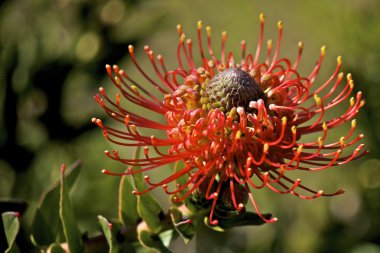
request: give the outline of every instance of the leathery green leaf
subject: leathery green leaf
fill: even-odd
[[[57,237],[58,231],[61,231],[60,228],[59,205],[60,201],[60,181],[59,179],[54,183],[41,195],[40,199],[39,206],[36,211],[33,221],[31,229],[31,233],[32,241],[37,245],[44,245],[46,246],[55,241]],[[64,173],[65,181],[67,189],[71,189],[75,182],[80,172],[81,167],[80,165],[80,161],[77,161],[67,168]]]
[[[72,253],[79,253],[83,252],[82,242],[81,239],[81,235],[75,218],[74,211],[72,207],[71,200],[69,196],[66,184],[64,177],[65,166],[62,165],[60,181],[60,192],[59,211],[59,215],[61,220],[64,233],[66,239],[68,244],[69,250]]]
[[[131,183],[127,176],[122,176],[119,187],[118,212],[119,219],[122,224],[127,225],[135,225],[140,218],[138,213],[137,210],[137,198],[132,193],[133,188]]]
[[[5,252],[6,253],[12,253],[19,252],[19,250],[16,244],[15,243],[16,238],[20,228],[19,219],[18,220],[19,214],[20,213],[14,212],[4,212],[3,214],[2,212],[2,217],[4,228],[6,239],[7,239],[8,247]]]
[[[109,247],[109,253],[117,253],[118,251],[118,246],[115,242],[112,231],[112,223],[108,222],[108,220],[102,216],[99,215],[98,218],[100,224],[104,235],[107,241],[107,243]]]
[[[184,240],[185,244],[189,243],[194,235],[195,231],[195,227],[193,223],[190,219],[186,219],[183,215],[181,211],[178,209],[173,207],[169,209],[170,215],[170,216],[175,229],[183,240]]]
[[[157,234],[161,231],[162,228],[160,216],[161,216],[163,212],[161,207],[153,196],[148,192],[137,196],[137,211],[139,215],[147,224],[152,232],[152,233]],[[144,181],[141,173],[133,174],[133,185],[136,190],[140,192],[144,191],[145,187],[144,186]],[[136,148],[135,159],[138,159],[140,150],[140,148]],[[132,169],[138,169],[137,167]]]
[[[54,244],[51,244],[47,250],[47,252],[54,253],[66,253],[66,252],[61,246],[61,245],[57,243],[52,243]]]
[[[138,239],[142,245],[146,248],[150,250],[150,252],[165,253],[170,253],[171,251],[164,245],[159,236],[152,234],[149,229],[146,223],[145,222],[141,222],[138,226],[137,230],[138,234]]]

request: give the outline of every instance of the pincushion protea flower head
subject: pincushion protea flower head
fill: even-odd
[[[356,124],[355,117],[364,103],[361,91],[350,98],[354,85],[351,75],[345,76],[339,72],[342,64],[341,57],[337,57],[337,66],[328,80],[317,84],[316,79],[324,58],[326,48],[322,47],[319,59],[309,76],[301,76],[297,70],[303,50],[303,42],[298,43],[298,55],[294,63],[279,56],[283,29],[282,23],[278,21],[278,40],[273,51],[271,39],[267,44],[267,49],[263,51],[264,16],[260,14],[260,32],[256,51],[252,54],[246,51],[246,41],[241,42],[241,56],[226,52],[227,32],[222,32],[220,57],[213,52],[211,28],[206,26],[207,46],[202,43],[202,23],[198,22],[197,41],[201,62],[197,63],[194,57],[192,40],[185,38],[182,27],[178,24],[179,42],[177,49],[178,67],[173,70],[168,70],[161,55],[155,57],[153,51],[146,45],[144,49],[152,66],[151,70],[144,69],[136,62],[133,45],[129,47],[129,53],[138,73],[147,81],[142,85],[117,66],[106,66],[108,74],[119,91],[114,100],[107,96],[104,88],[100,88],[95,98],[110,117],[124,125],[117,129],[104,125],[100,119],[93,118],[93,122],[99,126],[108,140],[122,147],[144,147],[145,158],[121,157],[117,151],[104,151],[107,156],[128,166],[125,172],[118,173],[104,170],[104,174],[119,175],[129,175],[154,170],[159,167],[182,161],[183,167],[172,172],[162,181],[152,182],[149,176],[144,177],[148,187],[142,192],[134,191],[135,194],[141,194],[161,186],[166,193],[174,195],[174,202],[180,202],[189,197],[199,196],[210,205],[209,222],[215,226],[218,222],[218,212],[222,209],[242,211],[249,198],[258,214],[265,222],[275,222],[277,218],[266,218],[260,212],[253,196],[254,190],[266,187],[277,193],[284,194],[290,193],[303,199],[311,199],[323,196],[333,196],[345,192],[341,190],[329,194],[311,189],[301,184],[301,179],[290,179],[286,172],[296,170],[317,171],[344,164],[365,154],[364,144],[356,144],[363,138],[363,134],[353,137]],[[330,129],[335,128],[351,120],[351,129],[343,136],[334,142],[327,143],[326,139]],[[330,119],[326,117],[326,112],[347,101],[348,109],[342,114]],[[139,129],[165,131],[166,138],[143,134]],[[141,113],[139,107],[160,115],[164,120],[156,121]],[[305,142],[303,136],[319,133],[314,141]],[[160,95],[154,95],[145,84],[155,87]],[[130,102],[128,107],[121,107],[121,98]],[[170,184],[183,177],[183,184]],[[355,145],[356,149],[348,148]],[[261,63],[260,58],[266,58]]]

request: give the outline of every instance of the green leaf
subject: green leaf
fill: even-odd
[[[46,197],[43,200],[39,208],[37,208],[34,218],[31,230],[32,241],[38,245],[49,245],[50,243],[55,241],[58,232],[60,220],[59,219],[59,188],[54,188],[50,190],[50,191],[46,193]]]
[[[15,243],[16,238],[20,228],[19,219],[18,220],[19,214],[20,213],[14,212],[3,212],[2,215],[3,224],[6,238],[7,239],[8,247],[5,252],[6,253],[10,253],[19,252],[19,250],[16,244]]]
[[[235,227],[241,226],[260,225],[266,224],[266,223],[257,213],[249,212],[243,212],[245,213],[231,217],[227,219],[218,219],[219,223],[217,227],[221,228],[223,230],[229,229]],[[263,216],[267,219],[269,219],[273,216],[270,214],[263,214]],[[208,226],[212,228],[214,226]]]
[[[146,223],[145,222],[141,222],[138,227],[137,232],[138,230],[138,238],[141,244],[152,252],[163,253],[170,253],[171,251],[166,247],[165,246],[158,236],[154,236],[149,230]]]
[[[64,165],[62,165],[60,181],[60,192],[59,211],[59,215],[62,223],[64,234],[66,238],[68,245],[70,253],[79,253],[83,252],[80,230],[77,226],[77,222],[75,218],[74,211],[72,207],[71,200],[68,193],[66,183],[64,179],[64,173],[65,169]]]
[[[119,219],[122,224],[127,225],[135,225],[138,221],[140,219],[139,215],[137,211],[137,198],[132,193],[133,188],[131,183],[127,176],[122,176],[119,187],[118,212]]]
[[[206,215],[206,217],[204,217],[204,224],[209,228],[215,231],[219,232],[223,232],[226,230],[222,227],[218,225],[220,224],[216,225],[212,225],[209,223],[209,219]]]
[[[47,245],[52,242],[55,241],[56,235],[58,229],[58,225],[55,219],[52,219],[50,224],[49,224],[42,213],[41,209],[37,208],[35,214],[32,227],[31,238],[32,242],[37,246],[38,245]],[[57,209],[57,219],[59,223],[58,211]],[[59,199],[57,199],[57,207],[59,204]],[[55,228],[57,228],[57,229],[53,230]]]
[[[118,246],[113,237],[112,228],[112,224],[108,222],[108,220],[102,216],[99,215],[98,218],[103,232],[108,244],[109,248],[109,253],[115,253],[119,252],[118,250]]]
[[[184,162],[180,161],[176,161],[172,167],[173,173],[180,171],[185,165]],[[187,181],[189,177],[188,178],[188,174],[184,174],[184,175],[176,179],[176,183],[180,185],[184,185]],[[182,191],[183,195],[186,191]]]
[[[173,163],[170,165],[171,169],[173,172],[173,174],[179,172],[183,167],[184,169],[185,165],[183,161],[178,161],[174,163]],[[188,174],[187,173],[175,179],[176,184],[180,186],[185,185],[189,178]],[[173,194],[171,198],[172,200],[172,205],[180,206],[183,203],[178,203],[174,201],[174,196],[177,194]],[[188,190],[189,189],[184,189],[178,193],[179,196],[184,195],[185,195]],[[191,203],[189,203],[191,198],[189,197],[182,202],[185,203],[187,205],[191,205]]]
[[[47,250],[47,252],[54,253],[66,253],[66,252],[61,246],[61,245],[57,243],[52,243],[54,244],[51,244]]]
[[[163,212],[161,208],[157,202],[148,192],[144,194],[137,197],[138,202],[137,203],[137,210],[141,218],[146,222],[153,233],[158,233],[160,232],[162,228],[161,221],[160,217]]]
[[[55,241],[59,232],[61,227],[59,214],[60,192],[60,180],[58,180],[53,184],[43,193],[41,197],[39,206],[36,211],[32,225],[31,230],[31,234],[32,240],[35,245],[44,245],[46,246]],[[68,168],[64,173],[66,186],[69,189],[71,189],[80,172],[81,167],[79,161],[77,161]]]
[[[185,244],[189,243],[194,235],[195,231],[195,227],[193,223],[190,219],[184,219],[183,215],[179,209],[175,208],[170,208],[170,216],[172,220],[174,227],[182,239],[184,240]]]
[[[159,234],[159,236],[160,240],[165,247],[168,248],[174,237],[174,230],[170,229],[171,230],[167,230]]]
[[[147,224],[150,229],[154,234],[158,234],[162,228],[160,216],[161,216],[163,212],[161,207],[153,196],[148,192],[141,195],[137,195],[137,211],[139,215]],[[145,190],[142,173],[133,174],[133,185],[135,189],[140,192]],[[140,152],[140,148],[136,148],[135,159],[139,159],[138,158]]]

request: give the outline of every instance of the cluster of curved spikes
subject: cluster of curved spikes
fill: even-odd
[[[288,58],[280,58],[280,49],[283,29],[282,23],[278,21],[278,39],[273,51],[272,40],[268,40],[267,49],[263,51],[264,23],[264,16],[260,14],[260,33],[255,53],[247,53],[245,40],[241,44],[241,54],[238,58],[232,53],[226,53],[227,32],[222,33],[220,56],[215,55],[212,44],[211,27],[206,27],[207,40],[206,47],[202,41],[202,22],[197,22],[198,49],[201,59],[200,66],[195,61],[193,43],[190,39],[186,39],[181,26],[177,26],[179,41],[177,49],[178,68],[169,71],[161,55],[155,56],[152,50],[146,45],[144,49],[152,66],[152,70],[143,69],[136,60],[133,46],[129,46],[130,57],[137,70],[151,87],[144,87],[116,65],[106,67],[109,76],[118,90],[114,99],[110,98],[101,86],[95,99],[110,117],[124,125],[121,129],[106,126],[97,118],[92,119],[103,131],[103,135],[111,142],[123,147],[143,147],[144,158],[129,158],[121,157],[117,151],[104,151],[107,156],[126,165],[129,169],[120,173],[104,170],[104,174],[117,175],[129,175],[146,172],[169,164],[182,162],[184,167],[175,169],[171,175],[159,182],[152,182],[149,176],[144,176],[148,189],[134,194],[141,194],[161,186],[166,193],[174,195],[174,201],[181,202],[200,187],[205,188],[204,197],[211,202],[209,222],[214,225],[219,221],[213,216],[222,191],[229,188],[232,204],[236,210],[243,210],[245,203],[239,203],[240,196],[236,196],[236,186],[243,186],[260,217],[267,222],[275,222],[276,218],[267,219],[260,213],[251,190],[266,187],[277,193],[284,194],[290,193],[303,199],[311,199],[323,196],[333,196],[345,192],[340,190],[330,194],[310,189],[302,184],[300,179],[293,180],[286,175],[288,171],[298,170],[315,171],[345,164],[366,154],[363,144],[356,145],[363,138],[363,134],[353,137],[356,124],[355,117],[364,103],[361,91],[350,97],[355,85],[350,73],[345,77],[340,71],[342,62],[341,57],[337,57],[337,66],[331,76],[323,83],[316,85],[316,79],[324,59],[326,48],[322,46],[320,56],[314,68],[307,77],[300,75],[297,70],[303,52],[303,42],[298,42],[298,55],[293,65]],[[248,73],[265,94],[265,99],[251,100],[248,105],[239,105],[226,112],[222,105],[210,103],[204,95],[205,89],[214,76],[229,68],[237,68]],[[328,131],[349,121],[352,123],[348,133],[335,142],[327,142]],[[349,107],[343,114],[328,120],[325,113],[344,101],[349,101]],[[149,110],[162,116],[166,121],[156,121],[139,113],[139,107]],[[167,138],[162,138],[141,133],[140,128],[147,132],[151,129],[165,131]],[[182,177],[186,177],[185,183],[170,190],[168,185]],[[304,142],[302,136],[319,133],[315,141]],[[128,106],[121,106],[121,100],[128,101]],[[357,145],[356,149],[348,148]],[[153,71],[155,78],[149,73]]]

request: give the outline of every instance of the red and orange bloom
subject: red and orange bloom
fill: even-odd
[[[186,40],[181,26],[177,27],[180,38],[177,49],[178,69],[168,70],[161,55],[156,56],[148,46],[144,48],[156,77],[152,78],[136,61],[133,46],[129,47],[131,59],[138,71],[160,95],[153,95],[149,88],[138,83],[118,66],[106,66],[108,74],[119,91],[114,101],[107,96],[104,88],[100,88],[95,98],[110,117],[124,125],[119,130],[104,125],[100,119],[93,119],[108,140],[121,146],[144,148],[145,158],[122,158],[117,151],[105,152],[107,156],[128,166],[127,172],[117,173],[104,170],[104,174],[119,175],[129,175],[152,170],[172,163],[181,162],[185,165],[160,182],[152,182],[149,176],[144,176],[148,188],[142,192],[133,191],[137,195],[161,186],[166,193],[174,195],[174,201],[179,202],[202,189],[203,198],[210,203],[209,222],[214,225],[218,223],[216,212],[218,203],[227,201],[237,211],[241,211],[249,198],[259,216],[267,222],[275,222],[276,218],[266,219],[260,212],[253,196],[253,190],[265,187],[282,194],[290,193],[304,199],[338,195],[345,191],[339,190],[330,194],[310,189],[302,184],[300,179],[292,180],[286,174],[293,170],[316,171],[344,164],[367,153],[362,144],[357,144],[364,135],[353,136],[356,125],[355,117],[364,103],[361,91],[350,98],[354,85],[351,75],[344,76],[340,71],[342,60],[338,56],[336,68],[328,80],[316,85],[316,79],[325,55],[325,47],[321,48],[320,57],[309,76],[301,76],[297,70],[303,50],[302,41],[298,45],[298,55],[294,63],[279,56],[283,29],[282,22],[278,22],[278,39],[275,47],[272,51],[272,41],[268,40],[267,49],[263,51],[264,16],[260,14],[260,33],[257,48],[254,54],[247,52],[245,40],[241,44],[241,54],[238,58],[232,53],[226,53],[227,32],[222,33],[220,57],[213,53],[211,27],[206,27],[207,45],[202,44],[202,23],[198,22],[197,50],[191,40]],[[351,121],[350,131],[335,142],[326,143],[329,130]],[[350,106],[343,114],[330,119],[325,116],[327,112],[346,100]],[[155,121],[139,112],[139,106],[162,116],[163,121]],[[139,129],[165,132],[166,138],[143,134]],[[306,142],[303,136],[319,133],[314,141]],[[193,53],[195,49],[200,52],[201,64],[196,63]],[[131,107],[121,107],[122,98],[130,102]],[[183,184],[170,184],[182,177],[186,178]],[[354,145],[356,149],[346,149]]]

